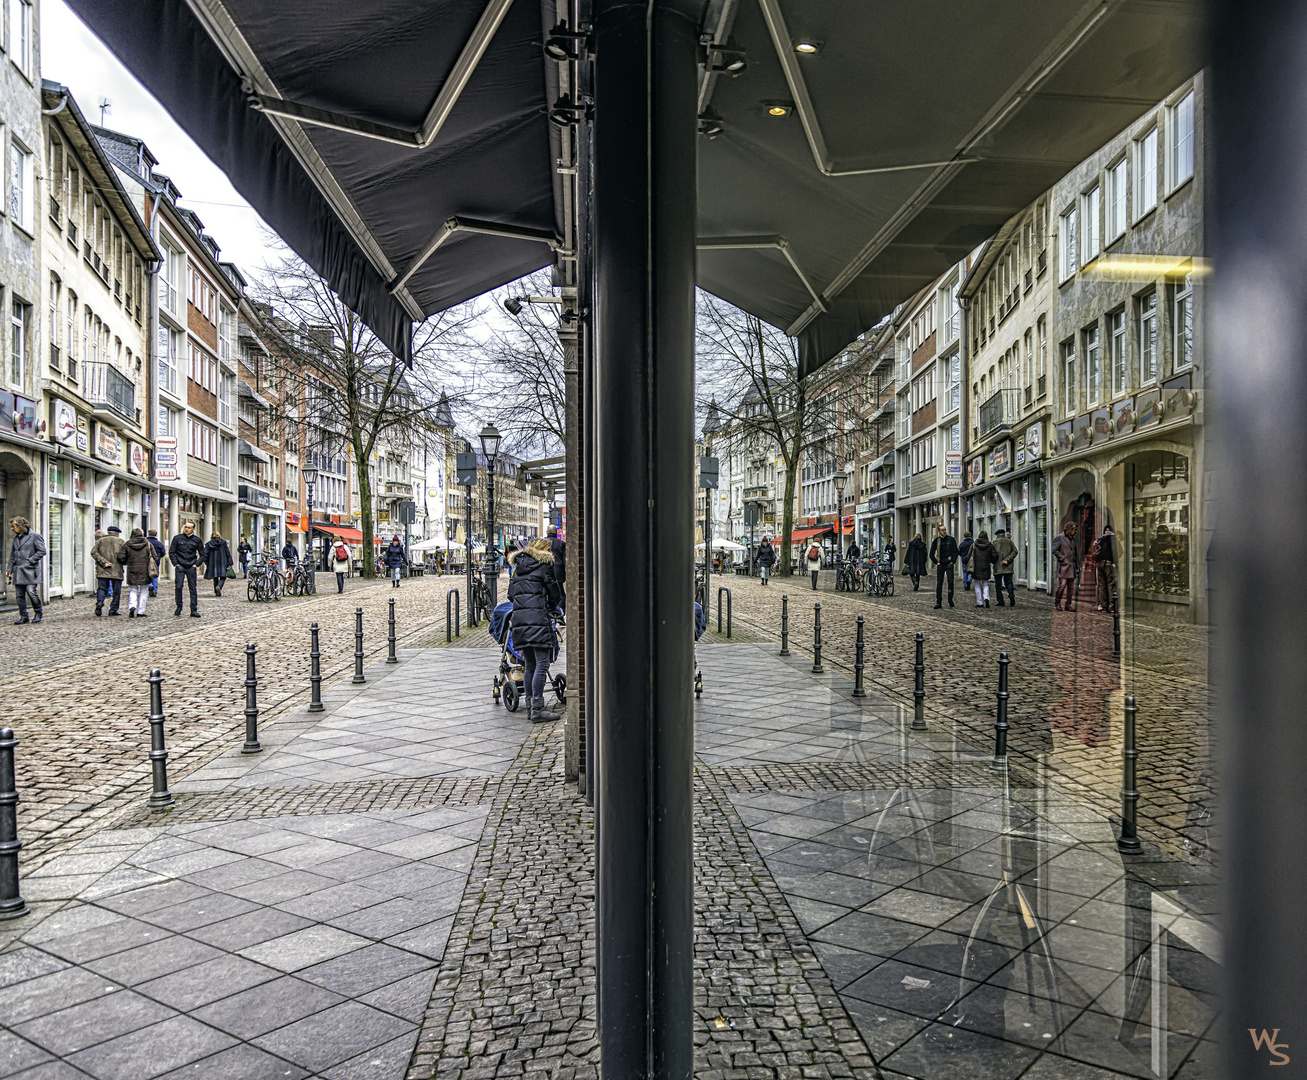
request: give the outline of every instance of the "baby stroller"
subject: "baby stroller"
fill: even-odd
[[[522,686],[525,675],[524,659],[512,641],[512,602],[506,601],[495,606],[489,622],[489,633],[502,647],[498,672],[494,678],[492,692],[494,703],[502,702],[511,713],[517,711],[522,697]],[[566,681],[565,673],[559,672],[552,676],[550,683],[560,706],[565,701]],[[559,657],[561,636],[558,616],[555,612],[552,617],[554,632],[554,645],[551,658],[551,664]]]

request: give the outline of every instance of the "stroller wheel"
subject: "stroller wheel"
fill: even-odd
[[[552,681],[553,688],[557,699],[560,703],[565,702],[566,698],[566,676],[562,673],[555,675]]]
[[[502,688],[503,702],[508,711],[513,712],[517,712],[520,700],[516,683],[510,679],[505,681]]]

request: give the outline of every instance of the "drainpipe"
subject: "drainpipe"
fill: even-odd
[[[960,405],[959,415],[960,431],[960,445],[963,463],[962,485],[958,490],[957,502],[958,514],[958,523],[953,531],[954,536],[960,536],[964,532],[966,471],[965,466],[966,456],[969,449],[969,420],[968,411],[970,399],[968,390],[969,378],[969,310],[968,299],[959,295],[958,300],[960,315],[960,330],[961,340],[959,346],[960,368],[960,383],[959,387]]]
[[[151,367],[148,375],[150,414],[147,420],[146,431],[152,433],[151,443],[155,447],[152,456],[152,464],[155,482],[158,486],[157,448],[157,422],[159,406],[159,363],[158,340],[159,319],[157,278],[164,263],[160,260],[152,263],[148,275],[149,309],[149,337],[148,354],[151,359]],[[161,521],[162,488],[157,486],[152,501],[149,526],[162,532]],[[147,230],[151,238],[159,243],[157,232],[157,219],[163,193],[157,193],[154,198]]]

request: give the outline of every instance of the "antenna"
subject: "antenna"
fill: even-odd
[[[99,98],[98,105],[100,113],[100,126],[104,127],[105,117],[106,113],[111,111],[112,105],[111,99],[103,96]]]

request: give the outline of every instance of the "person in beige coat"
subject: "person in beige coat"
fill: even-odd
[[[1015,564],[1018,552],[1016,546],[1003,529],[997,529],[993,543],[995,563],[995,590],[998,607],[1004,607],[1003,593],[1006,588],[1010,606],[1015,607],[1015,597],[1013,581]]]
[[[104,536],[96,541],[91,550],[91,554],[97,577],[96,604],[94,614],[98,617],[103,614],[103,605],[107,596],[110,600],[109,616],[118,616],[121,599],[123,568],[119,556],[124,546],[120,527],[110,524]]]

